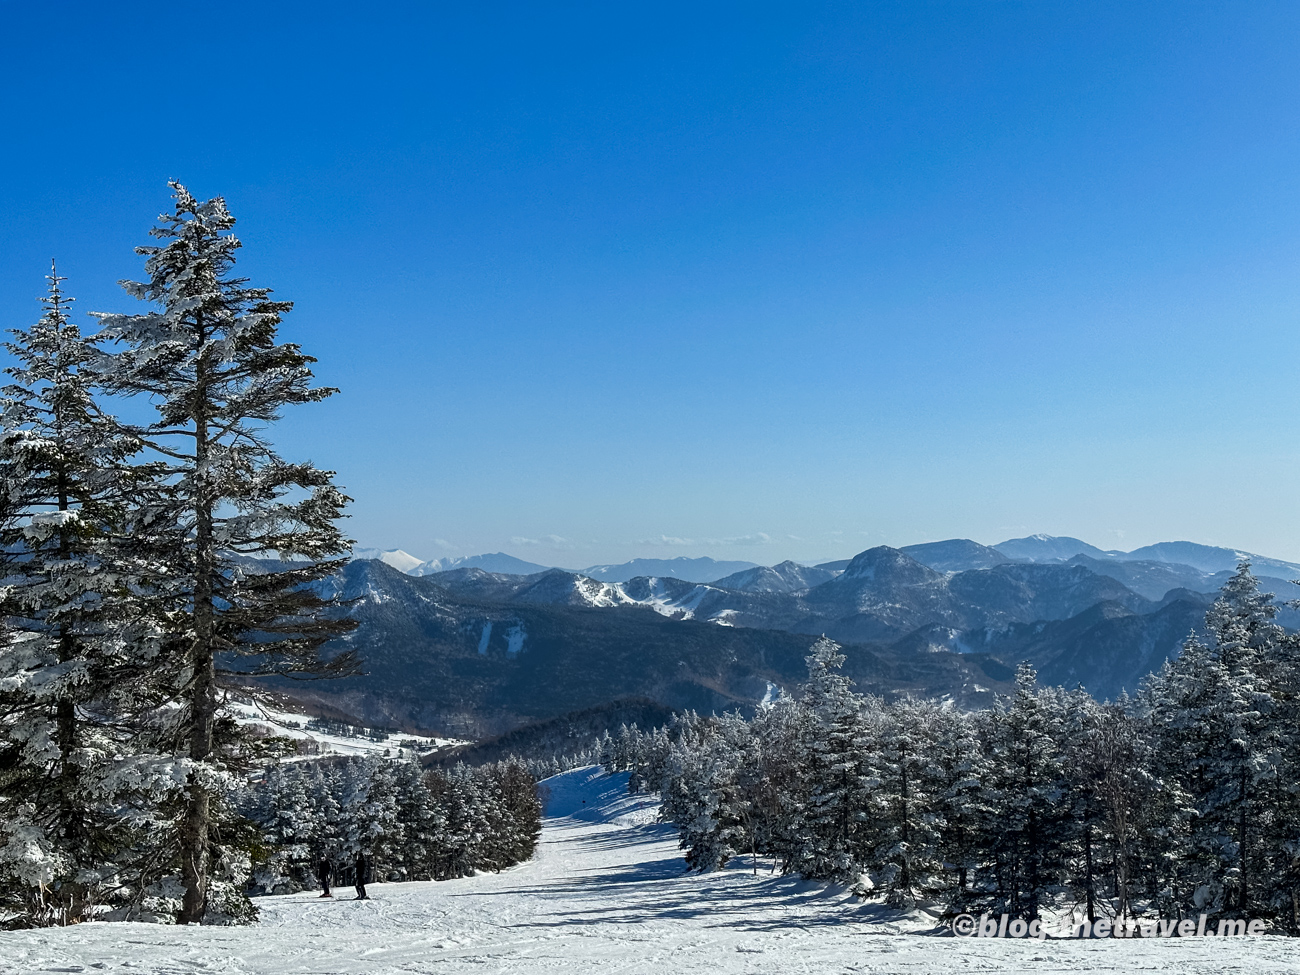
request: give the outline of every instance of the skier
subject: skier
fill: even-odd
[[[319,896],[322,898],[331,898],[332,894],[330,888],[330,880],[332,869],[328,854],[322,854],[321,858],[317,866],[317,877],[322,887],[323,893]]]
[[[369,899],[365,888],[370,867],[370,863],[364,852],[360,850],[356,854],[355,867],[355,886],[357,893],[357,900]]]

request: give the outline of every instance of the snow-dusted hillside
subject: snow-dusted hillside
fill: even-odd
[[[534,975],[813,973],[1120,972],[1156,970],[1172,973],[1295,972],[1300,968],[1300,942],[1284,938],[1057,941],[963,940],[940,934],[925,915],[905,915],[855,901],[841,890],[771,875],[765,862],[756,876],[747,857],[715,875],[687,875],[671,829],[654,824],[654,807],[646,798],[626,796],[626,775],[609,776],[588,767],[553,778],[541,847],[535,860],[504,872],[442,883],[373,884],[370,901],[322,900],[311,893],[259,899],[262,923],[246,928],[183,928],[136,924],[86,924],[69,928],[0,933],[0,975],[43,975],[56,972],[112,972],[139,975],[220,972],[235,975],[400,975],[522,972]]]
[[[234,718],[238,724],[256,726],[269,736],[287,738],[307,744],[300,758],[312,758],[328,755],[358,756],[371,754],[414,757],[444,746],[452,746],[467,743],[456,739],[437,738],[401,733],[379,733],[367,736],[335,733],[311,726],[311,716],[279,709],[261,702],[232,699],[225,704],[223,710]]]

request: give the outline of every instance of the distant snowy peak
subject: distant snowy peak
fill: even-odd
[[[1186,564],[1204,572],[1213,573],[1234,570],[1240,561],[1249,560],[1256,575],[1267,575],[1291,580],[1300,578],[1300,565],[1240,550],[1183,541],[1175,541],[1152,544],[1118,556],[1126,560],[1141,560]]]
[[[557,569],[553,569],[539,575],[536,580],[518,592],[513,599],[522,603],[553,604],[599,608],[610,608],[632,603],[619,586]]]
[[[354,560],[371,559],[379,560],[408,575],[421,576],[463,568],[481,569],[486,572],[517,575],[530,575],[547,571],[550,567],[529,562],[501,553],[488,554],[423,561],[399,549],[387,550],[367,549],[353,549],[352,556]]]
[[[1124,554],[1104,550],[1076,538],[1066,536],[1058,537],[1040,533],[1021,538],[1007,540],[994,546],[993,549],[1012,560],[1036,562],[1053,561],[1067,561],[1077,555],[1086,555],[1092,558],[1101,559]]]
[[[520,592],[516,599],[521,602],[557,603],[595,608],[611,608],[625,606],[639,606],[652,609],[661,615],[676,619],[696,619],[702,602],[711,594],[724,595],[721,590],[706,584],[697,584],[670,577],[638,577],[626,582],[608,582],[560,570],[553,570],[540,577],[539,581]],[[723,620],[711,620],[729,625]]]
[[[412,574],[425,575],[461,568],[476,568],[490,573],[520,575],[530,575],[547,571],[553,567],[530,562],[499,552],[488,554],[432,560],[423,564],[420,570]]]
[[[381,561],[403,573],[412,574],[419,574],[417,570],[426,563],[402,550],[354,549],[351,556],[355,560],[369,559]]]
[[[677,619],[697,619],[702,602],[711,594],[723,595],[723,591],[707,584],[693,584],[688,581],[669,577],[638,577],[617,586],[629,602],[648,607],[661,615]],[[724,625],[733,625],[723,616],[709,620]]]

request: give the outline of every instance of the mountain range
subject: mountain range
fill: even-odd
[[[743,561],[719,561],[708,557],[692,558],[682,556],[671,559],[636,559],[618,564],[594,565],[577,571],[588,577],[605,581],[622,582],[640,576],[654,576],[684,579],[699,582],[710,582],[736,572],[757,567],[755,563]],[[522,560],[504,553],[497,553],[423,561],[401,550],[355,549],[352,554],[353,559],[377,559],[409,575],[422,576],[463,568],[474,568],[493,573],[526,575],[554,568]]]
[[[649,700],[675,709],[692,708],[706,712],[748,707],[774,698],[807,676],[803,660],[813,639],[806,635],[770,629],[724,626],[638,604],[602,605],[596,588],[616,585],[588,580],[576,599],[567,591],[577,577],[554,570],[529,578],[510,595],[504,588],[491,593],[476,585],[510,579],[469,568],[426,577],[409,576],[378,560],[357,560],[328,582],[327,589],[361,625],[334,647],[358,650],[364,674],[336,680],[311,682],[265,679],[258,682],[312,710],[367,725],[430,730],[456,738],[478,738],[618,700]],[[990,688],[1005,689],[1012,672],[985,654],[960,654],[945,650],[921,654],[887,647],[846,646],[846,672],[867,692],[949,696],[969,707],[990,702]],[[469,585],[447,585],[455,575]]]
[[[351,553],[354,560],[372,559],[381,561],[406,574],[420,576],[462,568],[475,568],[495,573],[516,574],[527,574],[544,571],[551,567],[522,560],[504,553],[497,553],[423,561],[401,550],[356,549]]]
[[[1243,552],[1171,542],[1127,553],[1106,552],[1072,539],[1033,536],[991,547],[962,539],[896,548],[876,547],[841,562],[744,567],[705,583],[657,574],[618,579],[524,564],[529,573],[490,571],[492,555],[426,574],[388,552],[383,560],[354,560],[329,584],[361,625],[338,647],[358,650],[366,674],[344,680],[281,688],[316,707],[360,720],[465,737],[503,733],[527,723],[628,699],[706,710],[753,707],[793,688],[804,676],[803,655],[822,632],[844,644],[849,676],[870,693],[949,697],[964,707],[988,706],[994,693],[1006,690],[1018,661],[1029,660],[1045,683],[1083,686],[1102,699],[1134,690],[1144,677],[1178,652],[1187,634],[1201,626],[1206,608]],[[1252,556],[1265,588],[1288,598],[1300,565]],[[1279,619],[1300,628],[1300,613],[1286,608]]]
[[[992,548],[1014,560],[1039,562],[1068,561],[1081,554],[1102,561],[1137,561],[1167,563],[1188,566],[1206,573],[1232,572],[1242,560],[1250,560],[1256,574],[1280,577],[1289,581],[1300,578],[1300,565],[1240,550],[1183,541],[1157,543],[1126,552],[1100,549],[1076,538],[1038,534],[1003,542]]]
[[[1167,564],[1180,574],[1192,569],[1204,576],[1231,573],[1243,559],[1251,560],[1255,574],[1288,580],[1300,579],[1300,565],[1239,550],[1184,541],[1155,543],[1129,552],[1104,550],[1074,537],[1037,534],[988,546],[964,538],[902,546],[900,550],[938,571],[959,571],[991,567],[1009,562],[1045,563],[1078,561],[1080,556],[1101,563],[1137,562]],[[625,582],[640,576],[670,578],[699,583],[717,583],[735,588],[730,578],[749,570],[759,570],[765,585],[786,588],[789,582],[780,581],[795,569],[844,570],[850,559],[812,565],[787,561],[771,568],[744,561],[721,561],[706,557],[668,559],[634,559],[624,563],[595,565],[572,571],[600,581]],[[462,568],[478,568],[492,573],[526,575],[554,568],[498,553],[423,561],[401,550],[356,549],[352,556],[357,559],[378,559],[407,574],[422,576]],[[812,573],[806,578],[824,580]]]

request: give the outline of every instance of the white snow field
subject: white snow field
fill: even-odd
[[[468,743],[458,739],[428,737],[405,733],[390,733],[381,738],[347,737],[310,728],[311,715],[282,710],[256,700],[231,698],[225,702],[222,710],[241,725],[260,725],[266,734],[315,743],[315,753],[289,757],[288,761],[303,761],[324,755],[363,756],[388,754],[398,757],[411,757],[442,747]]]
[[[0,933],[0,973],[120,972],[141,975],[232,973],[339,975],[502,973],[637,975],[774,973],[1123,972],[1300,972],[1300,941],[1278,937],[1076,941],[966,940],[924,933],[924,924],[856,901],[834,889],[751,871],[748,859],[716,875],[687,875],[671,829],[655,824],[652,803],[625,795],[626,775],[608,776],[591,767],[553,777],[542,844],[534,860],[509,871],[445,883],[372,884],[370,901],[322,900],[310,893],[259,899],[262,923],[245,928],[183,927],[98,922],[65,929]]]

